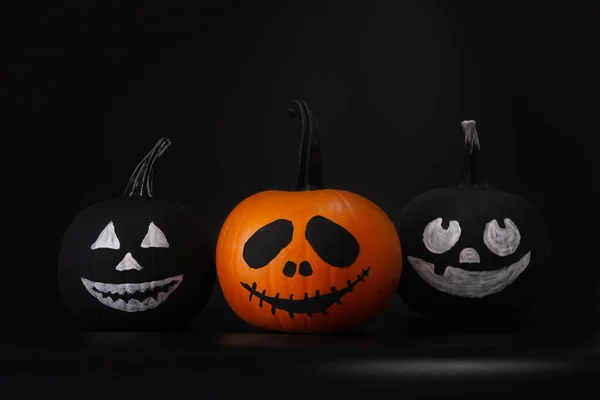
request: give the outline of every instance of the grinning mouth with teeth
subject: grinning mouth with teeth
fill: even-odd
[[[104,305],[117,310],[127,312],[137,312],[144,311],[155,308],[162,304],[181,283],[183,279],[183,274],[151,282],[114,284],[110,283],[96,282],[82,277],[81,279],[83,284],[89,293]]]
[[[363,269],[361,274],[357,274],[357,279],[353,281],[348,280],[346,287],[339,289],[333,286],[330,293],[322,294],[317,290],[314,297],[309,297],[308,293],[304,293],[304,299],[293,299],[293,294],[289,295],[289,299],[284,298],[280,298],[280,293],[276,293],[273,297],[266,295],[266,289],[261,292],[257,291],[257,284],[255,281],[251,286],[245,282],[240,282],[243,287],[250,292],[249,301],[256,296],[259,300],[259,307],[263,308],[263,302],[270,305],[272,315],[275,315],[277,310],[287,311],[291,319],[296,314],[305,314],[312,319],[314,314],[319,313],[327,315],[327,309],[335,303],[342,305],[341,299],[344,295],[353,291],[355,286],[361,282],[365,283],[365,277],[369,276],[370,266],[366,269]]]
[[[498,270],[486,271],[468,271],[457,267],[447,266],[444,270],[443,275],[435,274],[435,265],[416,257],[406,257],[411,265],[421,278],[436,289],[458,297],[476,298],[480,298],[500,292],[516,280],[519,275],[526,269],[530,262],[531,252],[527,252],[520,260],[508,266]]]

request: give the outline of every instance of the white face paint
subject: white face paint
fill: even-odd
[[[459,240],[461,233],[461,229],[459,223],[456,221],[450,221],[447,230],[442,227],[443,218],[438,218],[428,223],[423,233],[423,241],[427,249],[434,254],[441,254],[451,249]]]
[[[127,283],[117,284],[97,282],[81,277],[83,285],[91,295],[104,305],[117,310],[127,312],[137,312],[149,310],[157,307],[164,302],[181,283],[184,275],[178,275],[160,280],[141,283]],[[120,244],[112,221],[107,224],[91,247],[92,250],[103,248],[114,249],[120,249]],[[165,235],[152,221],[141,244],[141,248],[168,248],[169,244]],[[129,251],[115,267],[116,271],[139,271],[143,268]]]
[[[153,223],[152,221],[149,225],[148,230],[141,244],[141,248],[149,248],[153,247],[160,248],[168,248],[169,244],[165,235],[160,228]]]
[[[526,269],[530,262],[531,252],[527,252],[520,260],[506,267],[492,271],[469,271],[453,266],[447,266],[442,277],[434,272],[435,265],[417,257],[407,256],[408,261],[421,278],[436,289],[455,296],[471,298],[481,298],[501,291],[509,285]],[[512,220],[505,218],[504,223],[507,228],[500,228],[497,221],[493,220],[487,223],[484,232],[483,241],[487,248],[495,254],[503,257],[514,253],[519,246],[521,237],[518,229]],[[430,252],[437,254],[443,254],[452,248],[459,240],[461,231],[457,221],[450,221],[447,231],[441,227],[442,218],[438,218],[428,223],[423,233],[423,243]],[[459,255],[459,263],[480,263],[479,253],[473,248],[464,248]]]
[[[459,297],[480,298],[499,292],[509,285],[525,270],[529,263],[531,252],[527,252],[519,261],[499,270],[491,271],[468,271],[455,267],[449,266],[445,269],[443,277],[434,273],[434,264],[429,263],[421,259],[413,257],[408,257],[409,262],[418,274],[430,285],[439,290]]]
[[[471,248],[464,248],[459,255],[459,263],[479,263],[480,261],[480,257],[478,253],[475,249]]]
[[[107,225],[101,232],[95,242],[91,245],[91,249],[94,250],[102,248],[115,249],[120,249],[120,242],[115,232],[114,224],[111,220]]]
[[[130,252],[128,252],[115,268],[116,270],[121,271],[125,271],[134,269],[135,270],[141,270],[142,268],[137,261],[133,257]]]
[[[156,281],[140,283],[132,283],[116,284],[97,282],[92,281],[85,278],[81,278],[83,284],[89,293],[104,305],[117,310],[127,312],[137,312],[149,310],[157,307],[165,301],[175,289],[179,286],[183,279],[183,275],[179,275]],[[119,298],[126,294],[133,295],[137,297],[128,296],[127,302],[124,298]]]
[[[484,232],[483,241],[490,251],[499,256],[503,257],[514,253],[519,246],[521,237],[518,229],[511,219],[505,218],[504,221],[506,228],[503,229],[499,227],[497,220],[495,219],[487,223]]]

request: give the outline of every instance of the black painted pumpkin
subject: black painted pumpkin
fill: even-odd
[[[98,329],[141,330],[177,328],[199,313],[207,301],[216,278],[212,252],[204,235],[202,225],[195,213],[181,205],[153,198],[153,175],[155,162],[172,142],[163,137],[139,164],[133,173],[124,193],[120,198],[93,205],[78,215],[67,229],[62,242],[59,258],[58,274],[60,290],[65,303],[74,316]]]
[[[404,302],[412,308],[426,315],[453,318],[463,317],[468,318],[474,317],[486,319],[515,316],[531,308],[539,298],[548,276],[548,264],[549,248],[545,225],[541,217],[531,205],[519,196],[494,189],[485,182],[480,162],[480,144],[475,121],[462,121],[465,138],[465,162],[462,180],[459,185],[449,188],[432,190],[417,197],[405,207],[396,223],[396,227],[403,244],[403,254],[407,266],[400,281],[398,291]]]

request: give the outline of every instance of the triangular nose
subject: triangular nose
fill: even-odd
[[[141,270],[142,268],[139,264],[133,257],[129,251],[116,267],[116,270],[121,271],[131,270],[133,269],[137,270]]]

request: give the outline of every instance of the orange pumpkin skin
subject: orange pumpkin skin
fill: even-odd
[[[267,330],[298,333],[324,333],[351,329],[375,317],[386,307],[395,295],[402,269],[402,254],[400,240],[393,224],[384,211],[368,199],[347,191],[327,189],[293,191],[266,191],[250,196],[235,207],[222,226],[217,243],[216,265],[219,282],[226,300],[235,313],[242,319],[253,326]],[[307,225],[314,216],[324,217],[347,230],[358,243],[358,256],[348,267],[335,267],[323,260],[307,239]],[[243,255],[247,241],[258,231],[275,220],[288,220],[293,227],[290,241],[265,267],[251,268]],[[307,261],[312,270],[310,276],[299,272],[284,274],[286,263],[291,262],[298,266]],[[312,307],[302,300],[311,297]],[[330,239],[325,232],[324,240]]]

